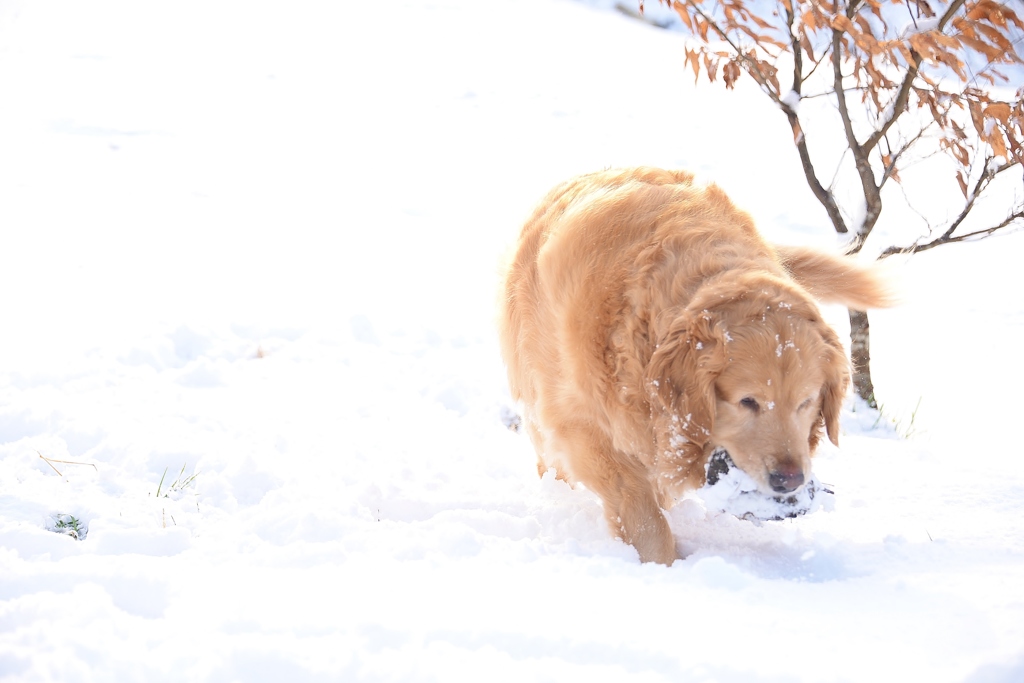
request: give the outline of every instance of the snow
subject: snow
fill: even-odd
[[[553,185],[574,173],[639,163],[689,168],[721,184],[773,240],[831,245],[835,237],[804,183],[785,117],[752,87],[697,86],[681,69],[682,37],[613,12],[565,0],[398,0],[388,3],[101,0],[21,0],[0,4],[0,203],[4,240],[0,261],[0,678],[5,681],[387,681],[930,681],[1007,683],[1024,679],[1024,473],[1017,433],[1024,309],[1013,282],[1024,234],[934,250],[903,264],[906,305],[872,315],[874,372],[883,415],[850,401],[839,448],[823,444],[814,471],[836,490],[835,510],[757,526],[685,500],[668,513],[684,558],[671,567],[641,565],[633,549],[609,536],[596,496],[537,471],[528,438],[505,427],[515,424],[493,329],[497,266],[533,204]],[[86,529],[81,541],[57,530],[71,515]],[[845,337],[843,310],[825,309]]]
[[[801,95],[794,90],[789,90],[780,100],[782,104],[792,112],[799,115],[800,109]]]
[[[727,513],[741,519],[753,521],[782,520],[819,511],[834,509],[833,491],[824,486],[812,472],[806,483],[789,496],[769,496],[760,491],[757,482],[741,469],[737,468],[725,450],[720,448],[712,453],[705,468],[707,483],[692,494],[703,501],[706,510],[711,513]],[[810,550],[805,553],[806,559],[813,557],[816,551]],[[774,405],[769,401],[769,410]]]
[[[916,18],[911,21],[906,23],[898,33],[899,37],[907,37],[913,34],[921,34],[938,29],[941,19],[941,15],[929,18]]]

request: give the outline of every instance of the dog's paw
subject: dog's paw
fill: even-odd
[[[733,463],[728,453],[720,447],[712,453],[706,466],[706,484],[695,493],[703,500],[709,512],[723,512],[758,523],[762,521],[775,521],[804,515],[821,509],[830,510],[834,508],[834,493],[812,474],[805,485],[794,493],[781,496],[769,496],[760,492],[755,481]]]

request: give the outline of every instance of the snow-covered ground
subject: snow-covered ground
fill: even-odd
[[[1024,309],[1017,278],[1024,234],[935,250],[901,265],[907,304],[872,316],[876,385],[889,419],[850,404],[841,448],[821,451],[816,473],[836,491],[835,510],[758,527],[685,501],[670,514],[686,558],[669,567],[640,564],[633,549],[609,537],[594,495],[537,474],[529,441],[502,425],[509,401],[492,325],[497,264],[535,200],[572,173],[638,163],[693,168],[725,187],[773,239],[831,244],[831,228],[803,182],[784,118],[749,88],[696,87],[682,67],[680,35],[570,0],[397,0],[390,2],[191,0],[0,0],[0,681],[865,681],[1008,683],[1024,680],[1024,455],[1018,442]],[[54,532],[74,517],[84,540]]]

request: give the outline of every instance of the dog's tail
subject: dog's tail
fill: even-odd
[[[838,303],[857,310],[894,306],[897,302],[891,289],[891,278],[886,275],[887,269],[877,263],[868,264],[851,257],[802,246],[780,246],[775,247],[779,259],[792,277],[814,297],[825,303]]]

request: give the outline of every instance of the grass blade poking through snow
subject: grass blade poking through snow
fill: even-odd
[[[184,472],[187,466],[186,462],[182,467],[174,481],[168,487],[167,491],[163,493],[162,497],[169,498],[171,493],[182,491],[192,485],[198,475],[198,471],[186,477],[184,476]],[[165,468],[160,480],[156,493],[156,497],[160,497],[163,490],[163,485],[169,468]]]

